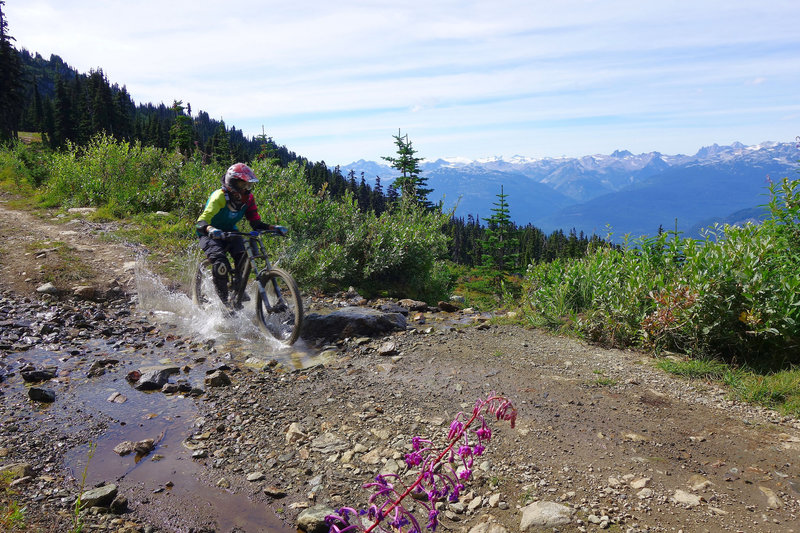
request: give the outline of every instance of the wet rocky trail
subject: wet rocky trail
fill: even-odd
[[[440,503],[441,530],[500,533],[518,531],[800,531],[800,421],[730,400],[715,385],[678,380],[657,370],[648,356],[631,351],[609,350],[515,326],[491,326],[477,313],[422,307],[412,302],[367,302],[352,294],[305,299],[312,312],[355,307],[400,314],[406,327],[396,332],[303,340],[290,349],[264,338],[247,319],[234,329],[223,316],[197,314],[184,294],[151,275],[133,247],[98,240],[105,228],[78,222],[67,226],[2,209],[0,231],[8,237],[0,257],[0,469],[7,471],[7,493],[26,507],[29,531],[71,531],[77,494],[98,499],[81,514],[86,531],[291,531],[299,524],[313,532],[316,514],[344,505],[364,507],[370,494],[360,487],[380,473],[414,474],[403,462],[413,436],[421,434],[441,446],[453,417],[493,391],[507,395],[520,411],[515,428],[491,420],[493,437],[458,502]],[[46,264],[54,243],[64,243],[86,266],[86,278],[56,286],[57,294],[40,293],[37,264]],[[51,241],[32,250],[25,242]]]

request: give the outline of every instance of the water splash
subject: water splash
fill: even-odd
[[[168,287],[163,280],[149,269],[145,259],[141,258],[136,262],[135,273],[139,309],[160,322],[174,325],[186,334],[194,334],[206,339],[214,339],[217,344],[225,344],[229,342],[241,342],[260,345],[269,351],[280,351],[284,345],[260,329],[255,313],[255,282],[251,282],[246,289],[251,299],[244,308],[233,313],[217,299],[201,307],[194,304],[191,297],[182,291]],[[207,275],[203,280],[203,291],[207,294],[214,294],[212,279]],[[186,278],[191,279],[195,267],[190,266],[192,274]]]

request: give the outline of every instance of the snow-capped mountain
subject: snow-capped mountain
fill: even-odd
[[[751,210],[766,203],[768,199],[768,180],[776,181],[784,177],[796,177],[800,159],[800,149],[793,143],[767,142],[752,146],[735,143],[729,146],[714,145],[702,148],[694,155],[665,155],[658,152],[639,154],[619,150],[609,155],[596,154],[575,158],[529,158],[519,155],[508,158],[496,157],[479,160],[447,158],[421,162],[421,167],[430,187],[435,189],[430,198],[433,202],[443,198],[445,207],[455,207],[455,215],[488,217],[502,185],[514,220],[519,224],[531,223],[547,231],[572,229],[605,235],[607,225],[618,235],[654,234],[660,227],[674,229],[676,217],[679,230],[695,233],[698,224],[726,220],[736,211]],[[396,172],[385,164],[361,160],[341,167],[343,174],[353,170],[372,181],[379,175],[384,187],[393,181]]]

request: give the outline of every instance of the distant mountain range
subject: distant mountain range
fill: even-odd
[[[609,228],[617,240],[624,235],[654,235],[661,226],[668,231],[677,228],[686,236],[697,236],[702,228],[717,222],[736,223],[763,218],[766,212],[762,206],[769,201],[768,182],[798,176],[800,149],[793,143],[766,142],[753,147],[737,143],[728,146],[714,145],[700,149],[695,155],[666,155],[656,152],[635,155],[627,151],[617,151],[609,155],[594,155],[577,158],[551,158],[535,159],[519,156],[478,160],[444,159],[421,163],[423,174],[434,191],[428,199],[437,203],[442,198],[446,208],[456,207],[456,216],[474,215],[483,219],[490,217],[502,184],[514,222],[523,225],[530,223],[547,232],[562,229],[606,236]],[[345,175],[353,170],[373,184],[378,175],[384,188],[393,181],[397,171],[381,163],[361,160],[339,168]]]

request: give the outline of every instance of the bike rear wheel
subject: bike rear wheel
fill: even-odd
[[[302,302],[297,284],[290,274],[280,269],[273,269],[257,277],[258,289],[256,297],[256,312],[259,324],[262,329],[277,339],[288,344],[293,344],[299,336],[302,324],[303,314]]]

